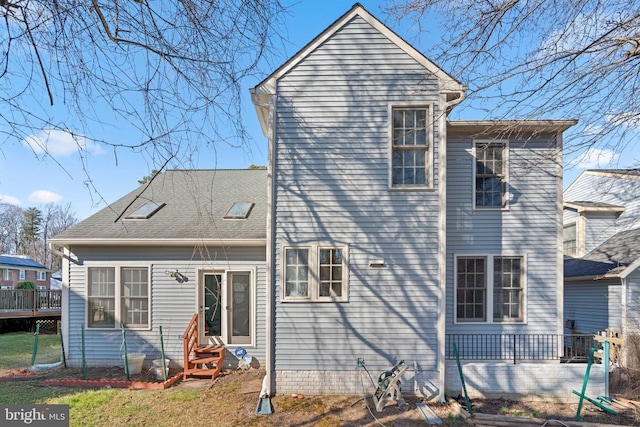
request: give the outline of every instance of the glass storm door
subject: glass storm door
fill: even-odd
[[[233,272],[228,273],[229,319],[229,344],[251,344],[251,326],[252,322],[251,313],[251,276],[249,272]]]
[[[206,337],[222,337],[222,284],[223,274],[218,273],[204,275],[203,291],[201,311],[200,316],[204,319],[203,326],[204,330],[203,335]]]
[[[253,316],[252,308],[253,304],[252,279],[251,272],[242,271],[230,272],[220,272],[204,273],[199,297],[200,303],[200,317],[201,343],[219,343],[237,345],[252,344]]]

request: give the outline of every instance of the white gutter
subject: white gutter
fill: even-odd
[[[200,239],[196,238],[192,239],[173,239],[169,238],[149,239],[151,238],[139,239],[132,238],[126,239],[111,239],[91,238],[77,239],[73,238],[71,239],[51,239],[48,241],[50,245],[69,246],[76,245],[89,246],[136,246],[151,245],[174,246],[191,246],[196,245],[219,246],[266,246],[267,239],[220,239],[212,238]]]
[[[463,101],[466,95],[462,90],[451,93],[441,91],[439,104],[443,107],[439,113],[438,121],[439,131],[439,159],[438,182],[439,209],[438,234],[438,279],[439,283],[438,302],[439,307],[437,319],[437,368],[439,375],[439,398],[441,403],[445,404],[446,374],[445,350],[446,340],[446,322],[447,302],[446,295],[447,289],[446,262],[447,258],[446,231],[447,199],[446,195],[447,127],[447,114],[456,105]],[[449,95],[455,96],[448,100]]]
[[[257,110],[259,106],[263,111],[268,111],[268,119],[265,124],[267,128],[265,134],[268,140],[267,204],[266,233],[266,293],[265,334],[265,365],[266,374],[263,382],[264,396],[259,397],[271,397],[274,393],[274,380],[273,376],[274,364],[274,335],[273,331],[275,303],[274,296],[275,277],[273,269],[275,245],[274,235],[275,221],[275,205],[274,201],[276,164],[275,149],[276,127],[276,95],[270,95],[268,104],[259,101],[252,90],[252,98]]]

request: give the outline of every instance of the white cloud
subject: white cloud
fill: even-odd
[[[601,149],[597,148],[590,148],[568,163],[573,166],[583,169],[593,169],[609,167],[618,160],[620,154],[612,150]]]
[[[53,156],[67,156],[79,150],[94,154],[100,154],[103,152],[100,146],[96,143],[88,140],[81,136],[76,136],[64,131],[52,129],[44,129],[37,135],[30,135],[23,140],[23,143],[30,148],[37,154],[46,153]]]
[[[612,114],[608,115],[606,119],[608,123],[618,126],[624,126],[630,128],[640,129],[640,112],[623,112],[625,113]]]
[[[48,204],[49,203],[56,203],[62,200],[62,196],[56,193],[51,192],[46,190],[38,190],[31,193],[29,197],[29,201],[36,203]]]
[[[12,196],[1,194],[0,195],[0,203],[12,204],[13,205],[19,206],[20,204],[20,200]]]

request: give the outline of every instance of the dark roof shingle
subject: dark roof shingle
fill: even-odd
[[[144,185],[126,195],[109,206],[52,239],[56,243],[62,244],[82,240],[152,240],[156,239],[181,241],[190,240],[260,240],[266,238],[267,188],[267,171],[259,169],[244,169],[240,170],[170,170],[158,175],[146,189]],[[224,216],[233,203],[239,201],[256,203],[247,219],[224,219]],[[137,209],[143,204],[150,201],[167,204],[147,219],[126,219],[126,216]]]

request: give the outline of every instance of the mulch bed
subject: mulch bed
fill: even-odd
[[[118,388],[147,389],[164,389],[174,384],[182,378],[182,369],[169,369],[167,381],[157,380],[153,368],[143,369],[141,373],[133,375],[127,381],[124,369],[120,367],[94,367],[86,369],[86,374],[83,380],[82,368],[67,368],[41,372],[33,372],[25,368],[3,371],[0,382],[23,381],[33,380],[43,376],[47,377],[42,384],[53,386],[99,388],[105,387]]]

